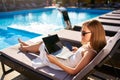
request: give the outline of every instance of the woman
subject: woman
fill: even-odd
[[[102,25],[99,21],[95,20],[93,20],[91,21],[85,22],[82,27],[81,34],[81,40],[82,46],[80,48],[74,47],[73,48],[73,53],[74,55],[69,58],[70,59],[65,60],[57,58],[54,56],[49,54],[49,55],[45,52],[44,47],[44,43],[38,43],[34,45],[29,45],[20,40],[19,41],[21,44],[20,50],[22,51],[26,51],[30,52],[39,53],[40,57],[43,61],[43,63],[50,67],[51,67],[58,70],[63,70],[70,74],[76,75],[74,74],[76,74],[86,66],[97,54],[102,48],[106,45],[105,32]]]

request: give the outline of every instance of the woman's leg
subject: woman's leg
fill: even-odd
[[[39,54],[40,53],[39,48],[42,43],[42,42],[37,43],[32,45],[29,45],[19,39],[19,41],[21,44],[20,48],[19,49],[24,52],[31,52],[37,54]]]

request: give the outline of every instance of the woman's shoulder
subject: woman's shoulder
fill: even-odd
[[[89,43],[87,44],[86,44],[82,46],[84,52],[85,51],[90,51],[88,52],[96,53],[97,55],[97,51],[92,48],[91,47]]]

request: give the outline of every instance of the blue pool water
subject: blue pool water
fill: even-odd
[[[17,43],[17,38],[20,37],[25,40],[28,40],[34,37],[44,34],[50,33],[50,32],[62,29],[66,28],[65,27],[61,13],[56,9],[52,8],[46,8],[44,9],[27,10],[20,11],[6,12],[0,12],[0,44],[4,45],[5,46],[0,46],[0,50],[1,49],[8,47]],[[112,11],[110,10],[97,10],[85,9],[69,8],[68,9],[67,8],[70,19],[73,27],[76,24],[80,23],[84,21],[98,16],[106,13]]]
[[[42,35],[28,32],[21,30],[17,30],[12,28],[8,28],[7,30],[0,29],[0,49],[6,48],[10,46],[18,43],[18,40],[16,39],[21,38],[25,41],[26,41],[32,38],[39,36],[40,36]]]

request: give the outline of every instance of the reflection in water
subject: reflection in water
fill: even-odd
[[[33,16],[32,17],[32,13],[29,13],[27,17],[28,17],[28,20],[32,20]]]
[[[15,15],[14,18],[16,20],[22,20],[24,17],[25,16],[19,15]]]
[[[85,19],[87,15],[86,13],[79,13],[78,16],[78,18]]]
[[[45,23],[47,21],[48,17],[44,12],[41,16],[41,21],[42,19]]]
[[[77,15],[75,12],[70,12],[69,15],[70,18],[75,19],[76,19]]]
[[[1,22],[0,26],[1,28],[1,25],[6,27],[10,27],[24,30],[37,33],[43,34],[47,33],[46,34],[53,31],[63,29],[65,25],[64,22],[62,14],[56,9],[51,10],[45,11],[33,12],[22,14],[23,13],[19,14],[16,14],[10,17],[4,18],[5,19],[0,19],[0,24]],[[99,15],[101,14],[95,14],[91,13],[84,11],[86,12],[81,12],[69,11],[68,13],[72,26],[74,26],[74,25],[82,22],[86,20],[90,19]]]

